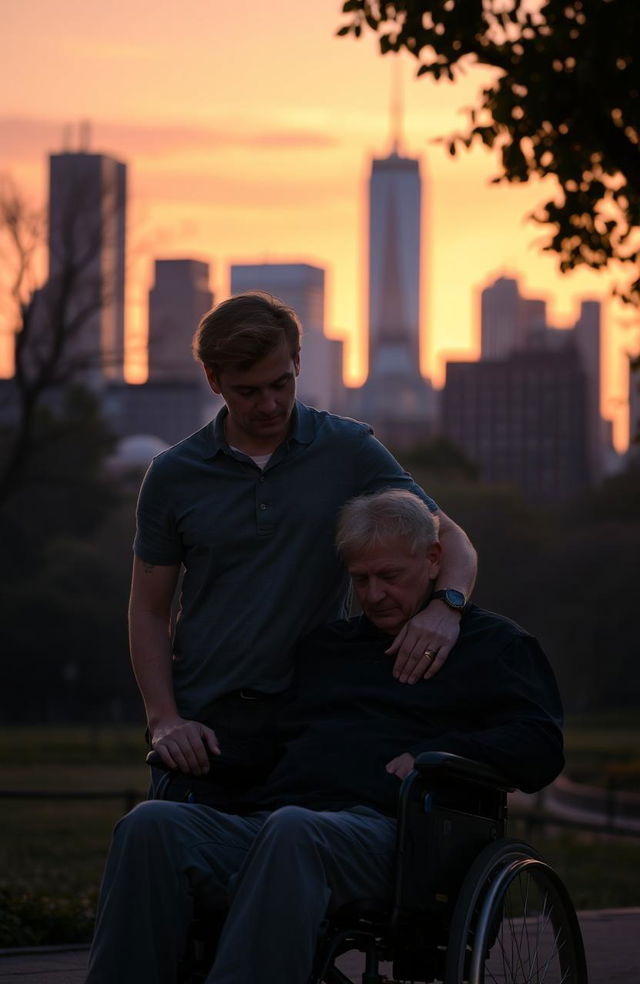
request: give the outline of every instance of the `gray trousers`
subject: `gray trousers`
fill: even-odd
[[[248,817],[231,816],[200,805],[155,801],[143,802],[117,824],[103,880],[87,984],[175,984],[178,963],[184,951],[194,903],[213,908],[230,908],[207,984],[308,984],[320,930],[327,912],[355,899],[388,897],[392,887],[395,849],[395,821],[364,807],[337,812],[317,812],[293,806]]]

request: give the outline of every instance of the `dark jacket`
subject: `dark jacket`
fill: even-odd
[[[531,793],[552,781],[562,769],[562,707],[553,672],[537,641],[513,622],[469,604],[462,617],[460,637],[444,666],[434,678],[411,685],[398,683],[392,676],[393,658],[384,654],[391,641],[363,616],[322,627],[300,643],[297,651],[297,686],[280,711],[278,730],[281,749],[277,763],[264,784],[250,793],[253,807],[273,809],[288,803],[316,809],[339,809],[357,805],[372,806],[392,816],[396,808],[399,780],[385,771],[386,762],[403,753],[442,750],[476,759],[500,770],[514,786]]]

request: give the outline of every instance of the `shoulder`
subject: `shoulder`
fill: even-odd
[[[466,608],[461,622],[460,641],[474,646],[484,644],[490,644],[494,652],[499,649],[512,643],[520,642],[527,646],[532,643],[537,645],[537,640],[526,630],[514,621],[500,614],[483,609],[471,603]]]
[[[168,478],[174,475],[181,475],[183,471],[201,462],[212,455],[212,446],[213,424],[210,422],[202,428],[171,447],[161,452],[153,458],[147,473]]]
[[[481,674],[488,686],[503,674],[544,678],[554,676],[548,659],[537,638],[513,620],[471,604],[466,607],[462,620],[459,639],[453,651],[460,657],[454,661],[460,667],[460,659]]]
[[[537,638],[512,620],[470,604],[463,617],[459,641],[453,649],[461,658],[448,660],[443,669],[450,663],[472,681],[478,700],[495,699],[503,700],[509,694],[509,700],[527,698],[548,709],[560,720],[562,716],[562,704],[552,666]]]
[[[320,410],[298,403],[297,407],[298,417],[298,424],[304,435],[314,440],[323,440],[351,442],[361,441],[374,433],[370,424],[329,412]]]

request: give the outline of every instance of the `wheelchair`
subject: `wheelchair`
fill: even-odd
[[[356,984],[337,964],[338,958],[354,950],[365,954],[361,984],[542,984],[587,984],[587,969],[582,936],[573,904],[561,879],[529,844],[506,837],[508,783],[494,770],[486,765],[448,753],[435,752],[418,755],[414,770],[402,782],[399,795],[396,877],[392,897],[384,900],[367,899],[354,901],[328,917],[309,984]],[[189,956],[181,972],[180,984],[198,984],[204,980],[215,955],[215,941],[223,925],[224,914],[204,915],[194,922]],[[156,798],[203,802],[203,781],[166,771],[156,791]],[[149,765],[160,765],[159,755],[153,752],[146,757]],[[381,963],[392,965],[392,977],[382,975]]]

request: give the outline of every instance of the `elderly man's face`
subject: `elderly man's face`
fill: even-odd
[[[374,625],[390,635],[395,635],[412,616],[422,607],[430,591],[432,581],[436,578],[439,570],[441,552],[440,543],[435,543],[425,552],[413,552],[413,545],[402,538],[390,538],[347,560],[347,567],[352,579],[355,592],[364,612]]]

